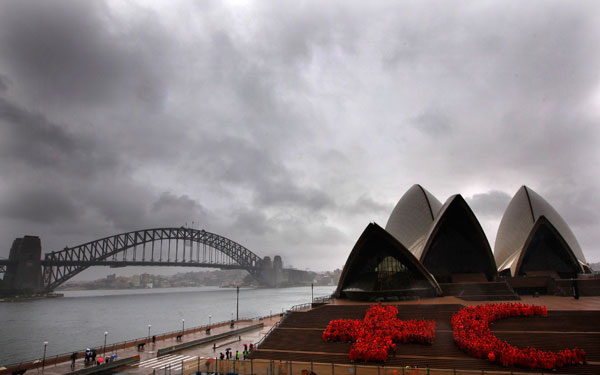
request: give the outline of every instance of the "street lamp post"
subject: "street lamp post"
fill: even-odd
[[[182,334],[183,334],[185,330],[184,326],[185,328],[185,321],[186,320],[182,319]]]
[[[314,303],[314,285],[315,284],[311,283],[311,304]]]
[[[151,324],[148,324],[148,341],[150,338]]]
[[[236,307],[236,320],[239,320],[239,294],[240,290],[239,286],[237,286],[237,290]]]
[[[42,365],[42,373],[44,372],[45,364],[46,351],[48,343],[46,340],[43,344],[44,344],[44,349]]]
[[[209,318],[209,322],[208,325],[210,329],[211,326],[211,317],[213,316],[209,315],[208,318]]]
[[[104,340],[103,355],[105,358],[106,350],[105,352],[106,346],[107,336],[108,332],[106,330],[104,333]]]

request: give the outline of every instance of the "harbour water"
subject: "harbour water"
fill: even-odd
[[[197,288],[174,288],[131,290],[66,291],[63,298],[37,300],[24,302],[0,303],[0,366],[43,357],[44,341],[48,341],[46,357],[49,357],[87,347],[104,345],[104,332],[108,332],[107,345],[114,343],[148,336],[148,325],[151,325],[150,334],[156,334],[209,324],[209,314],[213,324],[231,319],[236,315],[236,288],[201,287]],[[239,318],[249,318],[278,313],[295,305],[311,302],[311,287],[304,287],[269,289],[240,289],[239,302]],[[335,290],[334,286],[314,287],[314,297],[330,295]]]

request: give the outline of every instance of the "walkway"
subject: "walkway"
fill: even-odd
[[[231,348],[234,354],[236,350],[242,352],[244,343],[248,344],[258,342],[281,318],[277,315],[267,319],[242,321],[236,322],[234,329],[238,329],[260,323],[265,323],[263,328],[243,333],[239,336],[231,336],[212,342],[171,353],[157,358],[157,350],[204,338],[208,336],[203,330],[187,333],[183,336],[181,341],[176,341],[176,338],[169,338],[162,340],[157,339],[155,343],[146,343],[144,351],[138,351],[135,346],[115,351],[119,359],[129,357],[139,354],[141,363],[125,367],[121,371],[117,370],[112,373],[124,372],[138,374],[151,374],[154,369],[158,370],[170,365],[173,370],[184,360],[195,358],[215,357],[227,348]],[[64,362],[56,365],[46,366],[43,375],[54,375],[71,373],[70,362]],[[212,328],[212,335],[232,331],[227,324]],[[78,358],[74,370],[79,370],[85,367],[83,358]],[[107,350],[106,355],[114,354]],[[213,348],[213,344],[217,346],[215,351]],[[40,368],[39,373],[43,374]],[[100,357],[103,353],[98,353]]]

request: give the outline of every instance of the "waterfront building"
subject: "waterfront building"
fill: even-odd
[[[493,254],[486,236],[474,213],[460,194],[452,195],[442,205],[436,197],[420,185],[413,185],[400,199],[394,208],[384,229],[374,223],[368,225],[354,246],[345,265],[335,296],[341,298],[360,300],[394,300],[427,296],[464,294],[468,287],[481,294],[494,293],[506,299],[518,299],[512,287],[528,292],[535,291],[554,294],[569,293],[567,285],[549,288],[550,279],[541,280],[544,285],[529,285],[534,279],[514,281],[510,276],[537,275],[541,272],[552,279],[571,278],[590,271],[578,242],[566,223],[554,209],[540,196],[524,185],[517,193],[508,206],[501,222]]]

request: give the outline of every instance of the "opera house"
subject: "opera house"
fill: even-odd
[[[596,283],[587,283],[592,272],[574,235],[564,220],[548,202],[530,188],[522,185],[510,202],[501,221],[493,252],[482,228],[473,212],[460,194],[449,197],[444,204],[420,185],[413,185],[400,199],[391,214],[385,228],[373,223],[368,225],[353,248],[345,265],[335,294],[336,298],[371,301],[390,301],[430,296],[457,295],[473,300],[490,298],[501,300],[518,299],[518,293],[535,293],[565,295],[572,295],[575,286],[576,292],[597,295]]]
[[[351,373],[355,375],[424,374],[489,374],[540,373],[540,369],[563,374],[600,374],[600,277],[592,272],[575,237],[567,224],[550,204],[528,187],[522,186],[512,198],[501,220],[493,251],[475,215],[461,195],[452,195],[443,204],[421,185],[414,185],[399,199],[384,228],[374,222],[367,225],[350,252],[334,294],[330,297],[287,312],[250,355],[251,359],[266,361],[272,374],[282,375]],[[481,315],[473,316],[476,311],[486,311]]]

